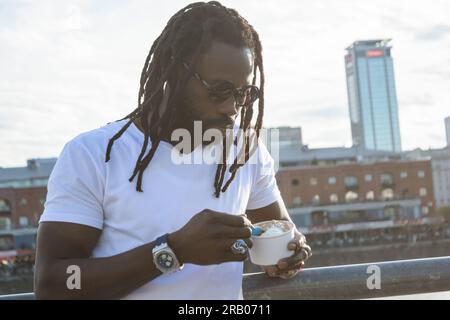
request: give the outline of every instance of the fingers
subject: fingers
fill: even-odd
[[[302,234],[298,232],[296,232],[295,239],[290,242],[289,245],[289,250],[295,250],[306,245],[306,237]]]
[[[248,249],[252,248],[253,244],[253,243],[251,239],[243,239],[247,247],[243,252],[244,253],[233,253],[232,248],[232,247],[238,239],[230,239],[225,241],[224,241],[222,247],[221,245],[221,249],[224,253],[223,256],[224,262],[235,261],[243,261],[247,259],[249,255],[248,253]]]
[[[247,227],[236,227],[226,226],[222,226],[216,230],[217,234],[216,233],[217,237],[231,239],[235,239],[233,240],[240,239],[247,239],[251,237],[251,228]]]
[[[243,239],[246,243],[248,248],[251,249],[253,247],[253,243],[251,239],[249,238],[247,239]]]
[[[281,270],[288,270],[302,262],[307,260],[308,259],[312,256],[312,250],[310,246],[305,244],[302,246],[300,246],[301,240],[294,240],[289,243],[288,248],[290,250],[295,250],[295,254],[293,256],[286,258],[280,260],[277,265]]]
[[[312,251],[311,247],[304,242],[300,239],[298,239],[291,241],[288,245],[288,250],[295,251],[297,252],[298,251],[304,250],[306,254],[305,260],[311,257],[312,255]]]
[[[296,252],[293,256],[286,258],[280,260],[277,265],[280,269],[287,269],[294,265],[296,265],[307,260],[309,258],[309,254],[307,250],[306,250],[304,246],[300,251]]]
[[[293,265],[292,265],[288,268],[284,269],[280,269],[277,265],[267,266],[264,267],[264,270],[268,276],[273,277],[279,277],[284,279],[288,279],[293,277],[294,276],[303,269],[305,263],[302,261],[298,263]]]
[[[224,256],[225,262],[228,261],[243,261],[247,259],[249,254],[249,250],[248,250],[252,245],[251,239],[247,239],[243,245],[242,244],[237,246],[241,251],[238,250],[234,251],[236,244],[238,240],[230,241],[226,241],[225,243],[225,247],[223,248],[224,252]]]
[[[310,246],[309,245],[305,245],[301,248],[305,250],[306,250],[306,251],[308,255],[307,259],[309,259],[312,255],[312,250]]]
[[[267,275],[271,277],[279,277],[284,279],[288,279],[291,278],[296,275],[300,272],[302,267],[293,268],[281,271],[279,270],[275,267],[276,268],[266,268],[265,270]]]
[[[293,251],[297,251],[298,246],[299,248],[297,241],[298,240],[294,240],[294,241],[289,242],[288,246],[288,250]]]
[[[274,277],[278,276],[278,271],[279,273],[277,266],[275,265],[273,266],[266,266],[265,265],[264,270],[268,276],[269,275],[270,277]]]
[[[236,215],[218,212],[212,211],[210,213],[214,220],[219,223],[222,224],[234,227],[249,227],[252,225],[250,221],[250,220],[247,219],[245,215]]]
[[[283,279],[290,279],[296,276],[300,271],[300,270],[296,269],[298,270],[290,270],[286,272],[280,274],[277,276]]]
[[[278,268],[278,272],[280,273],[284,273],[288,271],[295,270],[302,270],[300,269],[304,268],[305,262],[303,261],[301,261],[297,263],[289,266],[287,268],[283,269]]]
[[[223,262],[240,262],[244,261],[248,258],[248,254],[234,254],[230,252],[225,254],[224,254],[223,258]]]
[[[240,240],[238,239],[228,239],[223,242],[222,249],[227,252],[231,252],[231,248],[235,242],[236,240]],[[243,240],[249,249],[253,247],[253,243],[251,239],[249,238],[245,239],[240,239]]]

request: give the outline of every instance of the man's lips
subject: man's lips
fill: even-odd
[[[222,119],[208,122],[207,126],[209,127],[224,128],[229,128],[233,127],[234,123],[235,123],[234,119],[230,118],[225,118],[227,119]]]

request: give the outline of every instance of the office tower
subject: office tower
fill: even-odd
[[[357,41],[347,48],[345,59],[348,97],[353,144],[364,149],[400,152],[401,146],[398,111],[393,63],[391,52],[390,39],[383,39],[379,40],[371,40]]]

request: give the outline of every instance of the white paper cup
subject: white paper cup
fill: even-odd
[[[269,221],[264,221],[253,225],[261,227],[265,230],[267,226],[272,226],[274,222],[281,223],[289,229],[281,234],[267,237],[261,236],[251,236],[251,240],[253,241],[253,247],[249,251],[250,260],[253,264],[266,266],[269,265],[273,265],[277,264],[279,260],[293,255],[295,251],[288,250],[288,243],[295,238],[294,229],[295,227],[293,223],[289,221],[279,220],[273,220]]]

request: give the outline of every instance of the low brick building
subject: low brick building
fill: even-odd
[[[399,160],[391,159],[368,162],[358,162],[321,165],[308,165],[292,167],[282,167],[277,174],[277,181],[284,200],[291,214],[295,216],[299,225],[309,227],[332,223],[348,223],[385,220],[417,219],[430,216],[434,213],[435,208],[431,164],[431,160]]]
[[[0,168],[0,229],[10,229],[37,226],[40,216],[43,211],[47,190],[47,182],[56,160],[54,157],[49,159],[29,159],[26,167],[6,168]]]

